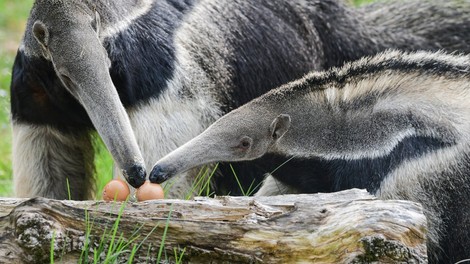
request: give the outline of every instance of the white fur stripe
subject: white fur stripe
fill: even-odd
[[[152,7],[154,0],[142,0],[140,6],[129,12],[125,17],[121,18],[119,22],[115,24],[111,25],[103,30],[100,35],[100,38],[105,38],[110,37],[117,34],[118,33],[123,31],[129,27],[135,20],[149,12]]]

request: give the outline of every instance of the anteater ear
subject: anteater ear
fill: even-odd
[[[49,32],[45,24],[39,20],[35,22],[32,29],[34,37],[43,48],[47,50],[48,45],[49,41]]]
[[[286,114],[280,114],[280,115],[276,117],[273,121],[270,126],[270,131],[273,139],[276,140],[282,137],[288,130],[290,126],[291,120],[290,116]]]

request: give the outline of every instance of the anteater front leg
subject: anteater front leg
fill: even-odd
[[[76,200],[83,200],[91,197],[93,193],[93,178],[94,166],[93,162],[94,156],[90,133],[87,131],[69,131],[61,130],[45,125],[35,125],[13,122],[12,126],[13,130],[13,149],[12,153],[14,188],[16,197],[32,197],[39,196],[58,199],[68,199],[70,193],[70,198]]]

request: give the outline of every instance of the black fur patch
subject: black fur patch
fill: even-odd
[[[278,180],[304,193],[329,192],[343,190],[351,188],[363,188],[373,193],[379,189],[381,183],[386,177],[390,173],[404,162],[408,160],[412,160],[435,150],[453,145],[447,142],[443,142],[437,139],[419,136],[420,137],[409,137],[400,142],[388,155],[377,158],[368,158],[349,160],[340,159],[326,160],[321,158],[309,159],[294,159],[288,162],[291,166],[281,167],[272,175]],[[275,159],[279,160],[282,158],[278,157]],[[284,156],[284,160],[288,159]]]
[[[19,51],[15,59],[12,75],[11,90],[11,106],[12,118],[17,121],[28,122],[34,124],[45,124],[52,125],[59,128],[74,127],[77,129],[88,129],[93,127],[87,114],[82,106],[78,102],[65,88],[62,83],[56,75],[52,63],[42,58],[33,58],[26,56],[23,52]]]
[[[164,1],[156,1],[150,11],[137,19],[125,30],[118,33],[118,35],[107,38],[104,44],[112,63],[110,71],[111,76],[122,102],[125,107],[134,105],[143,100],[158,96],[167,87],[167,81],[171,79],[173,75],[175,60],[174,33],[181,23],[183,15],[191,9],[194,0],[181,1],[171,0]]]
[[[333,190],[333,179],[322,172],[329,171],[325,164],[320,162],[316,159],[305,159],[288,157],[278,154],[268,153],[260,158],[249,162],[244,162],[220,163],[218,167],[219,172],[215,178],[215,193],[218,195],[230,195],[235,196],[244,194],[239,188],[238,181],[243,186],[245,193],[250,185],[253,194],[258,190],[266,173],[272,173],[273,176],[285,184],[300,190],[306,189],[308,193],[325,192],[329,192]],[[230,164],[233,166],[234,173],[230,167]],[[300,186],[304,184],[308,184],[308,186]],[[237,178],[235,179],[234,171]]]
[[[233,71],[232,80],[233,86],[239,88],[230,90],[230,97],[226,102],[223,110],[228,111],[240,106],[272,89],[302,76],[309,71],[315,69],[318,62],[312,60],[308,49],[311,44],[309,40],[303,38],[311,37],[305,31],[305,36],[301,34],[304,24],[299,17],[299,13],[294,11],[292,2],[265,0],[255,4],[246,5],[244,12],[239,14],[232,21],[236,21],[238,30],[237,34],[227,36],[229,42],[233,43],[234,55],[226,62]]]
[[[439,172],[439,188],[432,184],[424,187],[427,193],[432,194],[431,197],[437,197],[440,211],[438,213],[443,222],[442,225],[445,229],[441,234],[439,246],[442,248],[442,253],[435,249],[435,254],[440,255],[441,258],[446,260],[439,263],[456,263],[466,258],[470,258],[470,254],[468,250],[468,241],[470,241],[470,219],[469,215],[470,209],[470,204],[469,200],[470,194],[470,182],[467,177],[470,171],[470,156],[466,153],[461,153],[459,161],[455,167],[448,167]],[[429,263],[438,263],[433,254],[430,254]],[[422,201],[425,211],[430,210],[435,210],[435,208],[427,208],[428,202]],[[425,175],[430,178],[436,178],[436,174]]]

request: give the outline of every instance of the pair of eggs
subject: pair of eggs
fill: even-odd
[[[125,201],[130,193],[130,189],[128,185],[124,180],[118,179],[113,179],[107,184],[105,186],[103,190],[103,199],[106,201]],[[138,201],[142,201],[158,199],[163,199],[164,195],[163,188],[159,184],[151,183],[150,181],[146,181],[142,186],[137,189],[136,193],[136,197]]]

